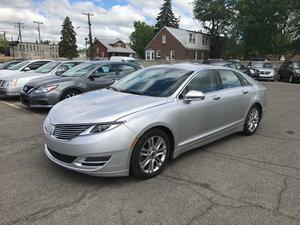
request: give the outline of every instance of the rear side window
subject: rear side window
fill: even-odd
[[[233,88],[237,87],[241,87],[242,85],[241,81],[240,80],[234,72],[227,70],[220,70],[218,71],[221,79],[223,89]]]
[[[136,70],[133,66],[125,65],[121,65],[123,64],[119,65],[119,74],[122,75],[127,75],[135,71]]]
[[[192,90],[200,91],[204,93],[215,91],[217,90],[217,84],[215,76],[213,72],[214,71],[206,71],[200,73],[193,78],[187,86],[186,89],[186,93]]]

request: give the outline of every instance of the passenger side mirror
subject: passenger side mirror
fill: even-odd
[[[57,71],[56,70],[55,75],[59,76],[66,71]]]
[[[31,70],[29,67],[25,67],[23,70],[23,71],[27,72]]]
[[[205,96],[203,92],[194,90],[189,91],[185,96],[184,101],[184,102],[189,103],[192,101],[200,101],[205,99]]]

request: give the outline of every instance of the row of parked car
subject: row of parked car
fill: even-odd
[[[274,81],[276,78],[276,71],[274,67],[270,62],[266,61],[253,61],[249,62],[247,66],[246,66],[241,63],[237,61],[225,61],[221,59],[211,59],[204,62],[205,64],[209,64],[228,67],[236,69],[246,74],[255,79],[260,80],[267,80]],[[300,80],[300,61],[284,61],[278,70],[277,76],[277,80],[285,80],[291,82],[289,83],[294,83]]]
[[[103,88],[109,86],[129,74],[141,68],[135,60],[131,58],[121,57],[114,57],[109,61],[62,61],[40,60],[20,60],[10,61],[0,65],[0,95],[9,96],[20,96],[22,103],[30,107],[35,108],[51,107],[58,102],[81,93]],[[266,61],[255,61],[251,62],[246,66],[237,61],[226,61],[218,59],[213,59],[204,61],[204,64],[210,64],[216,66],[222,66],[232,68],[240,71],[257,80],[275,80],[275,70],[272,64]],[[300,62],[294,61],[285,61],[278,70],[277,80],[287,80],[292,83],[296,82],[300,77]]]
[[[108,86],[127,75],[141,68],[137,63],[130,63],[119,61],[61,61],[39,60],[26,60],[24,61],[13,61],[4,65],[0,71],[0,95],[9,96],[21,96],[21,102],[30,107],[36,108],[51,107],[60,101],[79,94],[85,92],[103,88]]]

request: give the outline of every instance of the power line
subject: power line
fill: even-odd
[[[86,15],[88,18],[89,33],[89,37],[90,51],[90,59],[92,60],[94,58],[93,53],[93,43],[92,38],[91,27],[91,23],[90,16],[94,16],[94,14],[90,13],[82,13],[82,15]]]
[[[15,22],[15,27],[18,28],[19,36],[18,35],[18,40],[20,44],[22,55],[23,60],[24,58],[24,49],[22,43],[22,34],[21,30],[24,28],[24,23],[18,22],[16,24]]]
[[[34,21],[32,22],[36,24],[37,24],[38,35],[39,39],[39,43],[41,43],[41,38],[40,25],[44,24],[42,23],[44,22]]]

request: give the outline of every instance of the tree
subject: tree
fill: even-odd
[[[0,35],[0,51],[1,53],[5,51],[5,44],[3,35]]]
[[[179,18],[176,18],[172,10],[172,4],[171,0],[164,0],[164,2],[160,10],[160,12],[157,18],[156,19],[157,23],[156,21],[155,28],[156,32],[160,31],[164,26],[172,27],[177,28],[179,27]]]
[[[136,21],[135,23],[134,21],[134,31],[131,35],[130,37],[131,45],[132,48],[140,57],[145,58],[145,49],[146,47],[153,38],[155,34],[155,28],[152,26],[148,25],[144,22],[140,21]]]
[[[62,25],[61,38],[60,37],[61,41],[59,43],[59,56],[61,57],[65,57],[70,59],[78,56],[77,50],[76,39],[76,33],[74,30],[74,28],[71,21],[69,17],[66,17]]]
[[[195,18],[200,21],[204,23],[204,27],[208,32],[210,36],[211,46],[210,57],[220,57],[222,49],[223,42],[224,42],[220,36],[227,37],[231,27],[232,15],[233,17],[234,1],[232,0],[213,0],[215,1],[207,0],[194,0],[193,5],[193,10]]]

